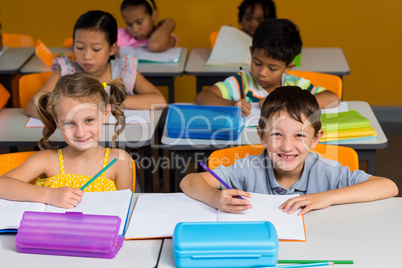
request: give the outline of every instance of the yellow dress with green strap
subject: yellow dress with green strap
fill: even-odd
[[[35,185],[45,187],[55,188],[64,187],[80,188],[82,186],[92,178],[92,176],[78,175],[72,174],[68,174],[64,172],[64,164],[62,152],[62,148],[58,150],[60,172],[61,173],[48,178],[38,178]],[[115,191],[116,189],[115,181],[105,178],[105,171],[101,176],[94,180],[90,185],[86,187],[84,191],[87,192]],[[103,167],[105,167],[108,163],[108,159],[110,151],[110,148],[106,148],[105,157],[104,156]]]

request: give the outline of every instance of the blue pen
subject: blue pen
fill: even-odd
[[[200,165],[213,176],[223,185],[228,189],[233,189],[225,182],[215,173],[207,167],[204,163],[200,162]],[[236,196],[240,199],[244,199],[244,198],[240,196]]]

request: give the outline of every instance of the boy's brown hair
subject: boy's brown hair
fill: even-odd
[[[320,122],[321,111],[318,103],[315,97],[307,90],[303,90],[297,86],[283,86],[277,88],[268,95],[262,106],[259,122],[259,126],[262,131],[265,129],[268,119],[276,113],[282,111],[286,112],[294,119],[299,122],[303,123],[302,118],[303,113],[311,123],[316,136],[321,128],[321,120]]]

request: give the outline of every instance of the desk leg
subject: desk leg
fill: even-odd
[[[367,171],[366,171],[368,174],[375,175],[376,159],[376,150],[374,149],[370,150],[364,149],[356,149],[354,150],[358,153],[359,161],[362,162],[367,162]]]
[[[158,86],[167,86],[168,88],[168,102],[170,103],[174,103],[174,77],[160,77],[146,76],[146,77],[153,85]]]
[[[4,87],[10,94],[10,97],[7,103],[6,107],[10,108],[14,108],[19,106],[19,102],[17,93],[19,93],[17,91],[13,89],[13,85],[12,81],[18,76],[18,74],[12,75],[13,74],[9,75],[5,74],[4,75],[0,75],[0,82]]]

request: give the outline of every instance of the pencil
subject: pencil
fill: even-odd
[[[303,263],[287,265],[280,265],[274,267],[289,268],[309,267],[324,266],[332,265],[335,263],[331,262],[318,262],[314,263]]]
[[[88,186],[104,172],[117,161],[117,158],[114,159],[107,165],[103,168],[91,179],[80,188],[80,190],[83,190]]]
[[[222,184],[228,189],[233,189],[224,181],[214,172],[207,167],[204,163],[200,162],[200,165],[214,177]],[[240,199],[244,199],[244,198],[240,196],[236,196]]]
[[[328,262],[332,262],[335,264],[352,264],[355,262],[352,260],[278,260],[277,264],[283,263],[285,264],[290,263],[288,264],[295,263],[302,263],[300,264],[307,263],[311,263]]]
[[[243,100],[245,97],[245,91],[243,79],[243,71],[241,65],[240,67],[241,83],[240,88],[241,86],[241,91],[243,95],[241,97]]]

